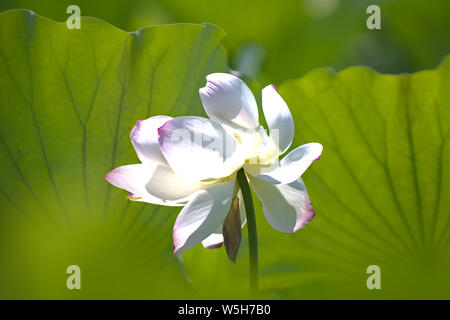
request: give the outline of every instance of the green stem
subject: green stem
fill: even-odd
[[[246,213],[248,230],[249,252],[249,275],[250,291],[252,295],[256,298],[257,297],[259,284],[258,283],[258,251],[257,232],[255,215],[253,202],[251,193],[247,178],[243,169],[240,169],[237,174],[237,180],[243,195],[244,205]]]

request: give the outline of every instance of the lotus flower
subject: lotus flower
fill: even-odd
[[[293,150],[280,160],[280,156],[290,147],[294,134],[294,122],[287,105],[277,92],[275,86],[269,85],[262,90],[262,109],[269,129],[269,133],[259,124],[257,103],[251,91],[243,81],[234,75],[223,73],[216,73],[206,76],[207,84],[198,91],[209,119],[195,116],[186,116],[174,118],[167,116],[156,116],[137,122],[131,133],[131,140],[141,163],[118,167],[106,175],[106,180],[115,186],[128,191],[130,200],[169,206],[184,206],[176,220],[173,231],[174,254],[180,254],[201,242],[205,248],[214,248],[228,242],[231,254],[235,256],[240,239],[240,229],[245,223],[242,196],[236,177],[239,170],[243,169],[254,191],[262,203],[264,216],[274,229],[287,233],[294,232],[306,225],[315,215],[304,183],[300,177],[312,162],[320,157],[323,147],[318,143],[308,143]]]

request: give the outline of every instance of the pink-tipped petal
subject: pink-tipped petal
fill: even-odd
[[[238,141],[232,136],[217,122],[201,117],[186,116],[175,118],[166,122],[163,126],[159,128],[159,143],[163,154],[170,166],[179,176],[189,180],[197,181],[212,178],[222,178],[230,175],[238,169],[244,162],[245,154],[241,152],[237,152],[239,145]]]
[[[305,186],[302,180],[298,179],[288,184],[279,184],[275,185],[254,177],[250,177],[251,182],[253,189],[261,201],[264,215],[271,226],[275,229],[282,232],[289,233],[294,232],[308,224],[315,215]]]
[[[293,182],[303,174],[313,161],[317,160],[320,156],[323,149],[322,145],[318,143],[308,143],[293,150],[280,161],[280,165],[273,170],[262,174],[256,175],[256,177],[272,184],[285,184]]]
[[[297,218],[297,222],[294,228],[294,232],[302,228],[310,222],[315,216],[316,215],[309,197],[305,189],[306,194],[306,198],[304,202],[303,201],[304,207],[304,212],[298,220]]]
[[[106,174],[105,179],[111,184],[117,187],[125,190],[137,196],[136,197],[144,195],[146,193],[145,186],[151,176],[151,175],[142,164],[133,164],[119,167]]]
[[[222,233],[213,233],[201,242],[204,248],[208,249],[212,249],[221,248],[223,244],[224,239]]]
[[[138,120],[136,124],[131,132],[130,137],[132,143],[139,158],[143,163],[148,161],[152,161],[161,164],[167,164],[167,163],[160,149],[158,141],[158,128],[165,124],[169,120],[173,118],[166,116],[155,116],[144,120]]]
[[[233,75],[225,73],[213,73],[206,77],[207,82],[205,87],[201,88],[199,91],[204,108],[208,116],[212,119],[227,123],[231,123],[249,129],[253,129],[259,126],[258,117],[258,108],[253,94],[244,81]]]
[[[175,173],[168,167],[156,164],[144,163],[146,164],[137,164],[121,166],[108,173],[105,178],[108,182],[117,187],[125,190],[129,192],[128,198],[133,201],[139,201],[161,205],[172,206],[182,206],[189,200],[189,196],[204,186],[197,183],[185,184],[179,180]],[[177,188],[170,189],[170,186],[177,186]]]

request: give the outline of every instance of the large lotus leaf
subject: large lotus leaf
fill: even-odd
[[[353,67],[337,73],[330,69],[317,69],[297,80],[286,81],[278,89],[290,107],[294,117],[296,130],[294,146],[313,141],[323,143],[324,149],[321,159],[313,164],[303,177],[305,181],[317,215],[308,226],[294,234],[283,234],[273,230],[265,220],[259,206],[257,214],[260,255],[261,288],[265,297],[284,298],[450,298],[450,228],[450,146],[448,142],[450,125],[450,58],[435,70],[403,75],[383,75],[364,67]],[[243,290],[247,284],[247,248],[245,242],[234,267],[227,265],[222,253],[212,254],[198,248],[186,253],[186,266],[200,292],[221,297],[224,292]],[[367,288],[367,281],[373,271],[367,272],[367,268],[372,265],[380,266],[381,290]],[[202,265],[212,266],[206,273]]]
[[[200,245],[184,253],[181,265],[171,252],[171,230],[177,210],[127,201],[125,193],[109,186],[102,177],[112,167],[137,161],[127,135],[135,121],[154,114],[202,114],[197,92],[206,73],[226,69],[223,50],[219,43],[223,33],[211,26],[181,25],[153,27],[129,34],[93,19],[82,19],[82,30],[67,30],[64,26],[21,11],[0,14],[1,61],[0,158],[1,243],[2,297],[121,297],[160,298],[169,297],[238,298],[247,296],[247,243],[245,237],[235,265],[228,261],[223,249],[205,250]],[[317,216],[307,227],[294,234],[282,234],[272,229],[264,219],[257,200],[257,209],[262,297],[311,298],[370,298],[449,297],[449,200],[449,149],[447,141],[449,127],[449,60],[435,70],[409,75],[382,75],[365,68],[351,68],[338,73],[325,69],[316,70],[299,79],[282,84],[279,90],[293,112],[297,131],[294,146],[316,140],[324,145],[324,154],[304,176]],[[82,291],[70,291],[65,288],[65,268],[70,264],[81,265]],[[381,290],[367,290],[368,265],[378,265],[381,269]]]
[[[292,108],[296,124],[296,142],[319,141],[324,145],[324,154],[320,161],[312,167],[305,177],[317,214],[315,221],[296,236],[301,245],[295,246],[293,239],[277,245],[290,249],[289,261],[302,261],[306,275],[299,274],[312,288],[314,294],[334,297],[435,298],[450,297],[450,275],[448,271],[450,264],[449,232],[450,212],[450,146],[448,142],[450,125],[450,58],[435,70],[419,72],[414,74],[382,75],[363,67],[350,68],[338,73],[328,70],[317,70],[298,80],[288,81],[281,86],[280,93]],[[366,267],[377,264],[381,269],[382,289],[370,291],[366,286]],[[300,288],[291,293],[296,296],[308,297],[308,290]],[[308,278],[308,272],[320,275],[319,279]]]
[[[129,140],[129,134],[136,121],[157,114],[177,115],[203,112],[197,90],[203,85],[205,74],[226,70],[226,54],[220,42],[225,33],[215,26],[183,24],[149,27],[133,33],[128,33],[96,19],[82,17],[80,30],[69,30],[64,23],[57,23],[40,17],[29,11],[19,10],[0,13],[0,221],[0,268],[1,296],[5,298],[94,297],[145,297],[150,298],[176,297],[191,292],[177,258],[172,255],[171,231],[177,210],[128,201],[125,192],[109,185],[103,176],[116,166],[139,162]],[[72,264],[81,266],[82,291],[66,289],[66,268]]]

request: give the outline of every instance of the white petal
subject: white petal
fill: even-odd
[[[199,189],[200,185],[184,185],[175,183],[176,175],[166,166],[155,164],[145,163],[147,164],[137,164],[121,166],[108,173],[105,177],[108,182],[115,186],[123,189],[129,192],[129,200],[146,202],[160,205],[173,206],[181,206],[187,203],[190,195]],[[149,192],[148,185],[156,186],[152,189],[157,190],[157,185],[161,186],[162,191],[157,191],[157,195]],[[164,185],[165,180],[169,181],[169,185],[177,185],[180,189],[168,189]],[[152,178],[156,175],[156,179]]]
[[[178,216],[175,223],[173,232],[174,250],[174,254],[179,254],[191,248],[205,239],[214,232],[215,232],[225,219],[231,206],[235,181],[230,181],[213,185],[203,190],[199,190],[182,210]]]
[[[286,184],[294,181],[302,175],[314,160],[318,160],[323,149],[322,145],[318,143],[308,143],[293,150],[280,161],[280,165],[273,170],[256,176],[261,179],[273,184]],[[251,175],[255,175],[254,171],[250,171]]]
[[[159,198],[169,201],[181,201],[192,194],[196,191],[204,188],[214,183],[214,181],[208,182],[194,181],[185,179],[177,175],[170,167],[162,165],[158,165],[154,168],[150,179],[145,186],[149,193]]]
[[[224,239],[221,229],[220,227],[220,231],[218,230],[210,235],[202,241],[202,244],[204,248],[209,249],[213,249],[222,247]]]
[[[145,170],[143,164],[133,164],[119,167],[106,174],[105,178],[108,182],[117,187],[127,190],[127,191],[137,195],[146,193],[145,186],[148,180],[149,176]]]
[[[290,110],[285,102],[275,89],[275,85],[268,85],[262,91],[262,106],[264,115],[270,131],[271,138],[276,142],[282,155],[287,150],[291,144],[294,136],[294,122]]]
[[[132,143],[139,158],[141,162],[145,162],[149,160],[163,164],[167,164],[167,163],[160,149],[158,141],[158,128],[165,124],[169,120],[173,118],[166,116],[155,116],[144,120],[139,120],[131,132],[130,136]]]
[[[255,128],[259,125],[258,118],[258,108],[253,94],[244,81],[233,75],[225,73],[213,73],[206,77],[207,85],[199,90],[200,95],[205,111],[210,118],[225,122],[230,122],[245,128],[251,129]]]
[[[170,166],[179,176],[196,181],[205,179],[226,177],[235,172],[238,168],[242,166],[245,160],[245,154],[237,151],[239,144],[235,138],[226,132],[224,128],[218,123],[205,118],[197,117],[179,117],[168,121],[159,130],[159,143],[163,154]]]
[[[271,226],[275,229],[282,232],[290,233],[294,232],[303,227],[315,216],[306,188],[303,182],[300,178],[288,184],[278,185],[274,185],[254,177],[250,177],[251,182],[253,189],[258,196],[262,203],[264,215]]]

